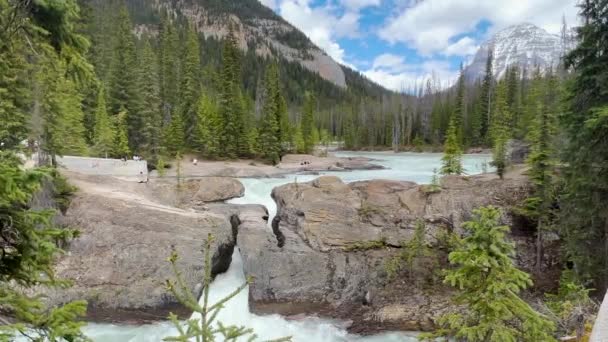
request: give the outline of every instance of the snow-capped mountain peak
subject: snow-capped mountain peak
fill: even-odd
[[[488,40],[481,45],[472,62],[466,69],[465,72],[467,79],[472,81],[483,76],[489,50],[493,49],[494,56],[493,71],[495,76],[499,78],[505,74],[507,67],[514,65],[518,65],[529,69],[539,66],[543,69],[552,66],[556,66],[562,57],[572,46],[570,35],[564,38],[558,35],[552,34],[541,28],[529,23],[524,23],[508,27],[496,33]]]

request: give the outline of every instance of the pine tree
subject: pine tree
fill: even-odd
[[[462,160],[462,151],[459,145],[458,140],[456,125],[453,119],[450,123],[444,148],[444,156],[442,157],[442,161],[441,174],[446,175],[454,174],[459,175],[463,173]]]
[[[114,54],[112,58],[110,69],[109,90],[109,111],[115,114],[119,113],[123,107],[129,113],[128,122],[129,141],[137,148],[142,145],[142,133],[144,129],[141,113],[143,106],[140,90],[140,84],[135,43],[132,31],[132,26],[127,8],[123,4],[119,11],[117,21],[116,35],[114,38],[114,44],[113,48]]]
[[[208,95],[203,94],[199,100],[197,126],[195,133],[195,146],[197,151],[210,158],[217,158],[220,150],[220,137],[222,130],[222,124],[215,104]]]
[[[302,130],[300,125],[297,125],[294,130],[295,132],[293,136],[293,140],[294,152],[297,153],[306,153],[306,147],[305,140],[303,135]]]
[[[168,122],[172,114],[177,111],[177,96],[179,88],[178,82],[179,68],[179,60],[178,55],[179,51],[178,44],[178,34],[170,21],[166,19],[161,23],[160,36],[159,60],[160,72],[159,71],[160,85],[161,109],[163,121]]]
[[[200,79],[201,74],[200,67],[200,47],[198,34],[192,26],[188,25],[186,32],[186,40],[183,55],[183,59],[181,71],[181,82],[179,96],[179,108],[185,127],[185,137],[187,145],[194,146],[194,134],[197,123],[197,108],[201,90]]]
[[[114,117],[114,133],[115,131],[113,150],[113,155],[118,158],[124,158],[128,159],[131,152],[129,148],[129,144],[127,128],[127,122],[128,114],[125,108],[122,108],[120,112]]]
[[[529,140],[532,141],[531,152],[527,161],[530,167],[529,175],[535,187],[533,195],[525,201],[526,206],[533,219],[536,219],[537,225],[536,260],[536,273],[540,274],[542,270],[543,246],[543,236],[550,223],[550,210],[553,198],[551,194],[553,185],[553,176],[554,154],[552,144],[557,114],[558,90],[559,87],[557,78],[550,70],[548,73],[546,86],[544,90],[544,104],[537,102],[537,110]]]
[[[60,155],[83,155],[87,153],[87,148],[85,140],[85,130],[83,124],[83,114],[81,106],[82,97],[78,92],[74,82],[66,78],[66,69],[64,63],[50,56],[41,61],[37,75],[37,95],[42,97],[35,102],[39,103],[32,118],[33,125],[36,130],[42,152],[51,157],[52,166],[57,166],[55,156]]]
[[[284,102],[280,94],[278,78],[278,67],[273,63],[266,69],[262,115],[262,119],[258,131],[258,147],[263,158],[275,164],[279,162],[282,149],[282,140],[284,137],[281,130],[281,120],[285,120],[286,113],[281,113],[282,107]]]
[[[499,176],[502,180],[507,168],[508,165],[507,150],[507,144],[511,136],[511,115],[509,111],[507,100],[507,92],[508,86],[507,81],[503,80],[497,85],[495,106],[492,121],[491,135],[493,143],[493,159],[492,164],[496,169]]]
[[[488,52],[485,75],[483,80],[482,87],[480,94],[480,121],[481,125],[480,132],[480,137],[485,141],[489,141],[489,135],[491,119],[491,109],[493,105],[492,100],[492,92],[494,84],[493,67],[493,51],[491,48]]]
[[[72,82],[89,78],[90,66],[84,59],[88,42],[73,29],[78,17],[78,4],[73,0],[67,0],[59,2],[42,0],[33,2],[17,2],[0,1],[0,86],[0,184],[0,233],[3,237],[2,256],[0,275],[0,302],[3,312],[10,314],[14,320],[4,322],[0,334],[0,340],[12,341],[16,339],[15,335],[43,336],[50,341],[66,340],[75,341],[86,341],[80,330],[84,324],[78,321],[86,312],[86,302],[80,301],[69,303],[60,307],[47,307],[39,296],[31,296],[32,288],[39,286],[50,288],[65,287],[66,283],[56,277],[53,270],[56,257],[63,252],[59,246],[64,244],[74,236],[74,230],[55,226],[53,218],[55,214],[52,210],[42,210],[32,206],[33,197],[39,193],[43,185],[56,188],[52,196],[58,196],[59,185],[65,185],[65,179],[61,179],[57,170],[40,169],[24,170],[21,160],[16,154],[21,149],[20,145],[28,132],[26,110],[31,104],[27,89],[27,62],[35,63],[50,58],[66,68],[65,78],[57,80],[55,91],[66,89],[70,98],[62,98],[45,104],[53,104],[53,109],[68,108],[71,112],[56,116],[67,120],[52,120],[63,129],[69,120],[77,116],[72,106],[74,100]]]
[[[241,88],[240,61],[238,48],[235,35],[232,26],[231,26],[227,37],[223,44],[222,57],[222,65],[219,108],[220,115],[223,125],[223,129],[221,139],[222,152],[226,157],[231,158],[246,154],[248,148],[246,139],[246,131],[244,119],[244,109]]]
[[[28,119],[26,115],[29,105],[30,92],[27,82],[28,76],[23,44],[17,41],[9,39],[0,32],[0,149],[11,149],[16,147],[27,137],[28,129]],[[8,4],[1,4],[0,9],[3,11],[8,11]],[[1,11],[0,16],[5,14]]]
[[[608,285],[608,197],[608,142],[605,135],[608,130],[608,71],[606,67],[608,63],[608,21],[606,21],[606,0],[588,0],[579,3],[583,25],[577,30],[578,46],[566,56],[566,68],[573,68],[576,74],[569,88],[570,96],[568,109],[561,119],[567,143],[564,153],[564,163],[565,193],[560,200],[562,234],[565,239],[568,260],[574,263],[574,269],[579,279],[584,281],[595,280],[594,288],[604,290]]]
[[[475,209],[473,220],[464,223],[463,227],[468,234],[449,255],[449,262],[456,267],[448,269],[444,282],[460,290],[455,299],[457,304],[466,306],[466,313],[447,314],[439,320],[440,329],[429,338],[443,336],[473,342],[532,341],[555,341],[552,335],[555,328],[553,323],[537,312],[518,296],[519,292],[531,286],[532,282],[529,275],[515,267],[512,259],[515,252],[514,245],[507,240],[506,235],[509,231],[509,227],[498,225],[501,215],[499,210],[493,207]]]
[[[452,120],[455,127],[456,128],[457,140],[460,145],[462,145],[464,141],[464,120],[466,116],[466,83],[464,71],[464,66],[461,62],[460,69],[460,75],[458,80],[456,100]]]
[[[494,135],[493,154],[493,158],[490,164],[495,167],[498,176],[503,179],[508,165],[507,150],[508,137],[505,129],[500,128],[495,131]]]
[[[185,141],[184,124],[181,115],[177,114],[172,116],[171,120],[164,133],[164,146],[168,152],[172,155],[179,154],[183,152],[185,145]]]
[[[507,85],[507,106],[508,106],[511,119],[509,124],[512,132],[517,133],[515,129],[519,124],[521,120],[522,110],[522,100],[520,88],[520,83],[521,78],[518,66],[511,66],[507,71],[506,79]],[[524,136],[520,136],[516,138],[521,138]]]
[[[98,96],[97,107],[95,117],[94,136],[93,141],[94,145],[94,149],[97,155],[107,158],[112,151],[112,148],[114,144],[114,131],[107,111],[105,99],[105,91],[103,87],[99,91]]]
[[[141,91],[143,102],[145,105],[140,112],[142,124],[141,144],[140,149],[143,155],[149,157],[159,155],[161,146],[162,118],[160,93],[159,86],[159,75],[158,62],[149,40],[145,40],[144,44],[140,66],[141,74]]]
[[[304,153],[309,154],[313,152],[315,145],[313,133],[315,128],[314,123],[314,113],[316,106],[316,101],[315,97],[311,93],[307,92],[305,96],[305,101],[303,109],[302,119],[301,126],[302,133],[304,140]]]

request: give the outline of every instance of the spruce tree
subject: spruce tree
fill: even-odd
[[[507,240],[508,227],[499,225],[501,214],[499,210],[493,207],[475,209],[473,220],[464,223],[463,227],[468,234],[449,255],[449,262],[456,267],[447,270],[444,282],[459,290],[455,298],[456,303],[465,306],[465,312],[444,315],[439,321],[440,328],[432,337],[443,336],[470,342],[536,341],[555,341],[552,334],[555,328],[553,323],[537,312],[518,296],[519,292],[531,286],[532,282],[529,275],[515,267],[513,260],[515,249],[513,244]]]
[[[2,149],[11,149],[16,147],[27,137],[28,129],[28,118],[26,113],[29,108],[30,90],[27,83],[28,75],[28,69],[24,52],[24,45],[20,42],[14,39],[9,39],[0,31],[0,145]],[[8,4],[0,4],[0,15],[5,16],[4,12],[8,11]]]
[[[168,122],[172,114],[177,111],[177,102],[179,86],[178,84],[179,66],[179,60],[178,55],[179,51],[178,42],[179,37],[173,25],[168,19],[164,19],[161,24],[159,44],[159,59],[160,73],[159,71],[160,85],[161,109],[163,121]]]
[[[458,142],[458,138],[456,126],[454,119],[450,123],[444,148],[444,156],[442,157],[442,161],[441,174],[446,175],[454,174],[459,175],[463,174],[462,159],[462,151]]]
[[[466,83],[464,71],[464,66],[461,62],[460,69],[460,75],[458,81],[457,88],[456,101],[452,118],[453,123],[456,129],[457,139],[458,142],[461,146],[464,142],[464,126],[466,114]]]
[[[109,88],[109,111],[115,114],[119,113],[123,108],[130,114],[128,118],[128,127],[129,141],[137,148],[141,145],[143,140],[142,135],[144,128],[141,113],[143,106],[140,90],[140,83],[138,69],[137,57],[134,37],[132,33],[132,24],[126,6],[122,5],[119,11],[113,49],[114,55],[112,58],[110,69]]]
[[[185,141],[184,124],[181,115],[177,114],[172,116],[169,124],[166,128],[164,134],[164,146],[169,154],[176,155],[182,153],[184,149],[185,145]]]
[[[222,153],[229,158],[234,158],[246,154],[248,148],[246,136],[246,129],[244,119],[244,109],[241,88],[240,59],[240,54],[232,25],[228,35],[223,43],[221,81],[219,99],[219,111],[223,126],[221,141]]]
[[[129,148],[129,144],[127,128],[127,122],[128,114],[125,108],[122,108],[118,114],[114,116],[114,130],[115,134],[114,139],[113,149],[112,149],[114,157],[120,158],[124,158],[128,159],[131,152]]]
[[[98,94],[97,107],[95,115],[94,138],[93,136],[94,149],[95,153],[99,156],[107,158],[110,153],[112,153],[112,149],[114,144],[114,131],[107,111],[105,99],[105,91],[102,85]]]
[[[492,164],[496,169],[499,176],[502,180],[508,166],[507,149],[507,145],[512,133],[511,124],[511,116],[507,101],[508,84],[506,80],[501,80],[497,86],[495,103],[492,120],[491,135],[493,143],[493,157]]]
[[[195,133],[195,148],[197,151],[210,158],[217,158],[221,149],[220,142],[220,136],[222,133],[222,124],[217,107],[210,97],[204,94],[199,98],[197,125]]]
[[[606,21],[607,0],[587,0],[579,3],[583,26],[577,29],[578,46],[566,56],[566,68],[574,68],[575,76],[569,87],[570,96],[567,111],[561,116],[567,143],[564,153],[563,173],[566,185],[565,192],[560,201],[562,234],[565,239],[565,247],[569,261],[574,264],[574,270],[579,278],[584,281],[595,280],[594,288],[605,289],[608,285],[608,217],[608,151],[606,136],[608,129],[608,49],[608,21]]]
[[[36,86],[37,92],[36,96],[42,96],[35,101],[39,104],[31,120],[39,140],[41,151],[50,157],[52,165],[56,166],[56,155],[83,155],[87,153],[87,148],[85,140],[85,131],[83,123],[82,98],[77,89],[76,84],[65,76],[67,71],[63,62],[58,60],[53,55],[42,60],[39,66],[37,79],[38,85]]]
[[[302,115],[301,128],[304,141],[304,153],[309,154],[313,152],[315,146],[314,137],[313,131],[315,130],[314,119],[314,113],[316,106],[316,100],[313,94],[307,92],[305,96],[305,100]]]
[[[281,120],[286,120],[286,113],[280,113],[285,108],[281,108],[284,102],[280,94],[278,78],[278,69],[273,62],[266,71],[264,86],[264,95],[262,113],[262,118],[258,132],[259,151],[263,158],[274,164],[279,162],[282,149],[282,140],[284,137],[281,130]]]
[[[65,180],[60,178],[57,170],[39,169],[25,170],[17,153],[21,148],[20,144],[28,132],[26,110],[31,104],[27,89],[28,85],[28,62],[34,63],[50,58],[66,69],[65,78],[59,79],[52,89],[58,91],[65,88],[70,98],[64,97],[53,102],[43,101],[43,105],[52,104],[53,109],[69,107],[70,113],[56,117],[72,119],[77,116],[72,109],[74,88],[69,82],[89,80],[91,67],[84,58],[88,41],[74,30],[74,26],[78,18],[79,7],[74,0],[54,1],[43,0],[28,2],[2,0],[0,4],[0,85],[0,183],[0,233],[3,237],[2,254],[0,272],[0,306],[3,312],[13,316],[9,323],[5,318],[0,334],[0,340],[13,341],[18,337],[42,336],[51,341],[65,340],[76,341],[86,341],[80,330],[84,323],[77,321],[86,313],[86,302],[78,301],[58,307],[47,307],[40,296],[32,295],[34,287],[63,288],[67,283],[57,278],[53,271],[55,258],[64,251],[59,247],[74,236],[74,230],[57,227],[54,223],[54,211],[34,208],[31,202],[44,186],[50,188],[65,185]],[[53,120],[53,126],[65,128],[69,120]]]
[[[301,125],[297,125],[294,130],[293,140],[294,152],[297,153],[306,153],[306,145],[304,137],[302,131]]]
[[[493,65],[493,51],[491,48],[488,52],[485,74],[480,95],[480,122],[481,126],[480,131],[480,136],[482,140],[488,142],[491,119],[491,109],[493,105],[492,100],[493,96],[492,96],[494,84]]]
[[[161,134],[162,130],[162,119],[161,104],[159,84],[159,70],[157,57],[152,48],[149,40],[145,40],[144,44],[140,66],[141,74],[141,92],[143,101],[145,105],[140,112],[142,124],[141,144],[140,149],[143,154],[148,157],[155,156],[160,153],[162,138]]]
[[[533,125],[529,139],[532,143],[531,152],[527,161],[530,167],[529,175],[535,187],[533,196],[526,200],[526,206],[533,219],[536,219],[537,225],[536,258],[536,273],[540,275],[543,259],[543,239],[544,231],[548,229],[551,215],[550,210],[552,205],[553,169],[555,154],[552,145],[556,119],[557,115],[557,101],[558,83],[557,79],[550,70],[547,79],[547,84],[544,91],[544,96],[545,100],[543,104],[537,102],[537,110]]]
[[[193,147],[195,138],[194,135],[197,122],[197,108],[201,90],[200,79],[201,75],[200,66],[200,47],[198,34],[192,25],[188,25],[186,32],[186,40],[183,54],[183,58],[181,72],[181,82],[179,96],[179,111],[184,122],[186,144]]]

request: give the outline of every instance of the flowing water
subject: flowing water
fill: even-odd
[[[292,335],[294,342],[409,342],[416,341],[415,334],[409,333],[389,333],[366,337],[362,337],[349,334],[341,327],[339,322],[311,317],[299,320],[288,320],[278,315],[259,316],[249,312],[248,303],[248,288],[227,303],[217,319],[225,324],[243,325],[253,328],[261,341]],[[384,166],[384,170],[366,170],[347,172],[331,172],[326,174],[338,176],[346,182],[374,179],[406,180],[421,183],[430,183],[434,169],[439,169],[441,162],[441,154],[391,153],[368,153],[340,152],[337,156],[348,157],[362,156],[375,159],[374,163]],[[164,337],[175,336],[176,331],[171,324],[166,322],[149,325],[130,326],[126,325],[90,324],[84,329],[86,334],[96,342],[144,342],[161,341]],[[314,179],[318,175],[290,175],[283,178],[253,179],[240,179],[246,189],[244,197],[230,201],[234,203],[248,204],[255,203],[265,205],[269,210],[271,219],[276,214],[276,205],[270,197],[271,190],[277,186],[295,181],[304,182]],[[217,276],[210,288],[211,303],[225,297],[245,281],[241,257],[237,248],[235,250],[229,270],[225,273]],[[489,155],[464,155],[463,166],[468,174],[480,173],[485,169],[490,159]]]

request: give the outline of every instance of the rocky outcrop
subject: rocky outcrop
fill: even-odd
[[[73,287],[66,289],[50,290],[47,294],[50,302],[56,304],[78,299],[88,300],[88,318],[95,321],[130,322],[142,322],[166,319],[170,311],[188,317],[191,312],[182,306],[170,295],[165,287],[165,279],[175,279],[167,259],[173,250],[177,251],[180,257],[178,265],[184,276],[186,285],[195,293],[201,290],[201,281],[204,275],[202,247],[209,233],[215,237],[213,248],[213,273],[219,273],[227,270],[236,241],[237,219],[230,220],[235,214],[234,210],[209,210],[202,212],[178,209],[150,199],[150,185],[122,181],[109,177],[88,177],[70,174],[70,181],[80,188],[66,212],[60,219],[61,223],[78,229],[80,233],[67,247],[67,254],[59,259],[56,267],[57,277],[73,280]]]
[[[212,202],[219,202],[243,196],[245,191],[243,184],[235,178],[227,177],[206,177],[199,179],[191,179],[184,181],[180,188],[179,197],[180,205],[185,205],[190,207]]]
[[[404,243],[413,237],[416,220],[423,220],[426,228],[425,241],[435,248],[438,260],[445,260],[442,237],[448,232],[461,233],[461,223],[469,219],[474,208],[486,205],[494,205],[503,209],[505,223],[514,225],[513,236],[518,242],[518,262],[525,268],[531,268],[531,259],[525,255],[532,251],[528,237],[521,235],[508,209],[526,196],[529,190],[527,180],[519,174],[507,176],[504,181],[488,175],[473,177],[449,177],[442,179],[442,191],[430,193],[426,187],[409,182],[377,180],[345,184],[338,177],[325,176],[308,183],[294,183],[275,188],[272,194],[278,206],[277,216],[272,223],[272,228],[244,220],[240,228],[237,242],[243,257],[245,272],[256,279],[250,289],[251,308],[256,312],[289,314],[314,313],[352,321],[351,330],[364,333],[387,329],[416,330],[432,329],[434,319],[450,307],[450,291],[438,281],[429,286],[414,286],[420,281],[406,277],[388,278],[385,265],[390,258],[400,252]],[[432,278],[432,269],[439,269],[441,265],[427,266]]]
[[[172,1],[154,0],[151,5],[163,13],[168,13],[176,17],[183,15],[193,23],[196,29],[206,37],[222,39],[228,34],[230,25],[233,25],[239,47],[246,52],[251,47],[255,48],[255,53],[262,57],[281,57],[287,61],[297,63],[326,80],[341,88],[347,87],[345,74],[341,66],[323,51],[309,40],[303,33],[269,9],[260,4],[241,5],[250,7],[244,12],[254,12],[250,6],[258,7],[254,9],[259,14],[238,15],[228,12],[220,12],[211,4],[203,5],[183,0]],[[141,24],[134,33],[139,34],[149,32],[156,35],[150,27],[141,28]]]
[[[331,156],[322,157],[305,154],[287,154],[281,158],[281,163],[277,167],[283,170],[287,170],[291,172],[318,171],[318,172],[327,171],[363,170],[384,169],[381,165],[374,164],[374,160],[363,157],[339,157]]]

